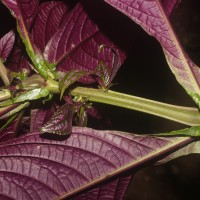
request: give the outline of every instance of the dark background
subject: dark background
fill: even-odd
[[[130,54],[124,65],[120,70],[114,81],[117,84],[110,89],[159,101],[174,104],[188,106],[196,106],[182,88],[176,81],[174,77],[166,63],[160,44],[152,37],[148,36],[141,28],[133,23],[137,31],[135,38],[134,45]],[[148,167],[136,173],[130,186],[127,196],[127,200],[177,200],[198,199],[200,184],[200,155],[191,155],[171,161],[164,165]],[[186,51],[199,67],[200,65],[200,5],[199,0],[182,0],[182,2],[171,18],[173,25],[178,36]],[[155,133],[183,128],[186,126],[150,115],[134,111],[103,105],[106,114],[112,121],[111,129],[115,129],[137,133]],[[15,26],[15,22],[8,11],[0,4],[1,23],[0,36],[2,36]]]
[[[140,48],[132,52],[132,56],[128,59],[127,64],[129,67],[135,65],[137,62],[139,66],[136,71],[127,71],[131,69],[121,69],[121,71],[127,78],[121,82],[126,81],[126,86],[132,84],[128,92],[129,93],[164,102],[180,105],[195,106],[194,104],[182,88],[176,81],[173,75],[167,66],[159,44],[152,38],[146,35],[140,34],[140,38],[136,40],[136,45]],[[183,200],[200,199],[199,195],[200,181],[200,155],[193,155],[182,157],[169,162],[169,163],[158,166],[147,167],[137,172],[133,179],[128,191],[127,198],[129,200]],[[200,4],[199,0],[182,0],[181,4],[175,11],[171,19],[175,30],[186,51],[195,63],[200,67]],[[142,132],[148,133],[179,129],[184,127],[183,125],[147,115],[130,112],[132,116],[128,123],[132,125],[130,129],[134,127],[131,131]],[[142,59],[144,55],[146,59]]]

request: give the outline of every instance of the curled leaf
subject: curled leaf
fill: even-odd
[[[77,123],[76,121],[77,125],[77,126],[84,127],[88,126],[87,125],[88,118],[87,117],[87,111],[84,106],[81,106],[78,112],[77,113]]]
[[[60,92],[60,99],[61,99],[66,89],[71,85],[82,77],[85,76],[89,75],[90,74],[86,71],[80,70],[70,70],[70,71],[66,73],[62,80],[61,80],[59,84]]]
[[[6,61],[7,58],[10,54],[12,50],[14,43],[15,39],[15,35],[14,31],[11,31],[9,32],[0,39],[0,58],[2,61]]]
[[[107,90],[109,88],[110,84],[111,71],[109,67],[104,64],[103,62],[100,62],[97,68],[95,69],[94,74],[98,76],[97,79],[98,82],[102,89]]]
[[[45,124],[42,126],[41,131],[43,133],[51,133],[59,135],[67,135],[71,133],[72,129],[72,121],[75,110],[74,110],[73,106],[72,106],[68,104],[65,104],[59,108],[54,114],[50,120]]]
[[[99,49],[99,51],[100,53],[103,48],[107,48],[109,49],[113,52],[113,56],[111,66],[107,66],[103,61],[100,61],[98,67],[94,70],[94,74],[98,76],[97,79],[98,83],[99,83],[103,90],[108,90],[111,85],[111,83],[120,67],[122,65],[119,53],[118,52],[118,51],[111,47],[105,45],[101,45]]]
[[[100,59],[108,66],[111,67],[112,57],[112,53],[109,49],[105,48],[98,54],[98,47],[102,44],[113,47],[117,49],[117,45],[112,42],[107,35],[103,33],[98,26],[94,22],[95,20],[91,19],[88,13],[86,8],[85,10],[85,4],[83,7],[82,3],[78,3],[75,7],[67,16],[57,32],[48,43],[45,49],[44,54],[45,59],[50,63],[55,64],[58,71],[65,72],[73,70],[82,70],[90,72],[93,72],[98,65]],[[79,81],[86,83],[91,83],[97,81],[91,76],[84,76]],[[120,57],[125,59],[125,53],[121,50],[119,50]]]

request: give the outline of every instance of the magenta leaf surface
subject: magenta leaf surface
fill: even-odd
[[[159,41],[162,46],[168,63],[172,71],[175,75],[178,81],[192,97],[195,102],[200,106],[200,95],[199,97],[200,89],[200,69],[192,62],[184,51],[180,44],[176,35],[171,25],[168,17],[170,13],[173,9],[175,5],[180,1],[176,0],[171,0],[167,1],[165,0],[161,1],[157,0],[148,1],[140,0],[104,0],[108,3],[126,15],[134,21],[143,27],[144,30],[149,34],[153,36]]]
[[[15,39],[15,35],[14,31],[11,31],[9,32],[0,39],[0,58],[2,61],[6,61],[7,58],[12,50],[14,43]]]
[[[164,10],[165,8],[165,12],[168,17],[170,16],[174,9],[181,1],[182,0],[161,0],[161,5],[162,3]]]
[[[88,128],[73,127],[72,133],[68,139],[62,141],[50,140],[41,138],[39,132],[33,132],[23,136],[0,144],[0,154],[1,158],[0,163],[0,192],[2,197],[9,197],[15,199],[51,199],[69,197],[93,186],[97,186],[104,181],[132,168],[140,165],[146,161],[160,156],[170,150],[176,149],[180,145],[188,143],[192,139],[188,138],[160,138],[136,135],[115,131],[99,131]],[[114,194],[117,195],[120,185],[115,188],[117,189],[112,188]],[[109,196],[110,190],[104,187],[105,196]],[[124,181],[123,187],[127,188],[128,181]],[[117,185],[112,181],[115,186]]]
[[[27,32],[29,31],[34,20],[36,15],[39,3],[39,0],[27,0],[29,1],[21,0],[3,0],[2,2],[11,10],[13,15],[17,20],[20,31],[22,35],[25,39],[29,39],[28,38]]]
[[[114,200],[112,199],[120,200],[124,199],[124,196],[126,192],[127,188],[132,177],[133,176],[129,176],[127,177],[123,177],[115,179],[115,180],[105,184],[100,185],[100,186],[88,191],[73,198],[71,198],[69,199],[76,200],[95,200],[99,199],[108,200]]]
[[[89,71],[93,71],[98,65],[99,61],[103,61],[107,66],[112,67],[113,51],[105,47],[99,54],[98,49],[102,44],[118,49],[117,47],[99,28],[89,17],[87,12],[84,8],[80,2],[68,15],[65,21],[57,32],[53,37],[48,43],[45,49],[44,54],[45,59],[49,62],[55,64],[58,70],[64,72],[76,69]],[[88,83],[96,81],[90,77],[84,77],[80,81]],[[125,58],[125,54],[121,49],[119,53],[121,57],[122,63]]]
[[[56,76],[56,74],[52,67],[47,66],[47,64],[44,60],[42,53],[40,51],[33,42],[32,38],[30,34],[30,30],[31,28],[37,13],[39,6],[39,0],[30,0],[26,1],[22,0],[13,0],[15,1],[7,0],[3,0],[2,2],[8,7],[14,17],[16,18],[17,22],[17,29],[22,40],[26,48],[27,53],[32,61],[34,65],[34,66],[40,75],[47,79],[49,76],[54,79]]]
[[[72,129],[72,122],[73,116],[75,112],[73,106],[66,103],[57,110],[52,117],[47,123],[43,125],[41,129],[42,133],[51,133],[61,135],[67,135],[71,133]]]
[[[57,1],[53,1],[51,2],[46,2],[41,4],[38,11],[38,14],[34,23],[34,25],[31,32],[32,32],[34,42],[37,47],[43,52],[45,48],[45,47],[49,41],[54,35],[58,30],[65,20],[68,14],[69,10],[69,8],[66,3]]]
[[[13,72],[21,72],[26,71],[27,75],[30,73],[30,67],[28,62],[27,57],[19,47],[15,47],[15,48],[12,53],[9,59],[8,58],[7,66],[6,64],[7,68],[7,69],[11,70]]]
[[[53,105],[51,108],[47,109],[39,109],[31,110],[31,119],[30,128],[30,132],[36,132],[40,131],[40,130],[44,123],[45,123],[50,120],[53,115],[55,111],[55,107]]]
[[[8,140],[12,139],[16,137],[16,133],[17,121],[13,121],[11,124],[2,130],[0,132],[0,142],[4,142]]]

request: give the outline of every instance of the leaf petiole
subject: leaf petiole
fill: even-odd
[[[7,75],[7,70],[3,63],[1,59],[0,60],[0,76],[2,80],[3,81],[5,86],[9,86],[10,84],[10,82]]]
[[[200,114],[197,108],[178,106],[168,104],[155,101],[139,97],[129,95],[116,92],[109,90],[106,92],[100,89],[77,87],[71,91],[71,95],[75,96],[78,95],[89,98],[90,101],[103,103],[117,106],[130,109],[135,110],[154,115],[171,120],[184,124],[191,126],[196,126],[200,125]]]

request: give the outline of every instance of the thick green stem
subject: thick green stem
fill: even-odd
[[[59,87],[59,86],[58,82],[54,80],[49,78],[46,82],[45,87],[47,89],[52,93],[59,93],[60,92]]]
[[[107,92],[104,91],[100,89],[85,88],[81,87],[78,87],[71,91],[71,95],[75,96],[79,95],[83,97],[87,97],[90,101],[103,103],[117,106],[126,108],[143,112],[158,116],[178,122],[191,126],[195,126],[200,125],[200,114],[198,110],[198,109],[190,107],[185,107],[172,105],[155,101],[142,98],[125,94],[120,93],[108,90]]]
[[[0,89],[0,102],[10,98],[11,97],[11,93],[10,90],[6,89]]]
[[[1,59],[0,60],[0,76],[2,79],[5,85],[5,86],[9,86],[10,83],[7,75],[7,70],[4,65]]]

